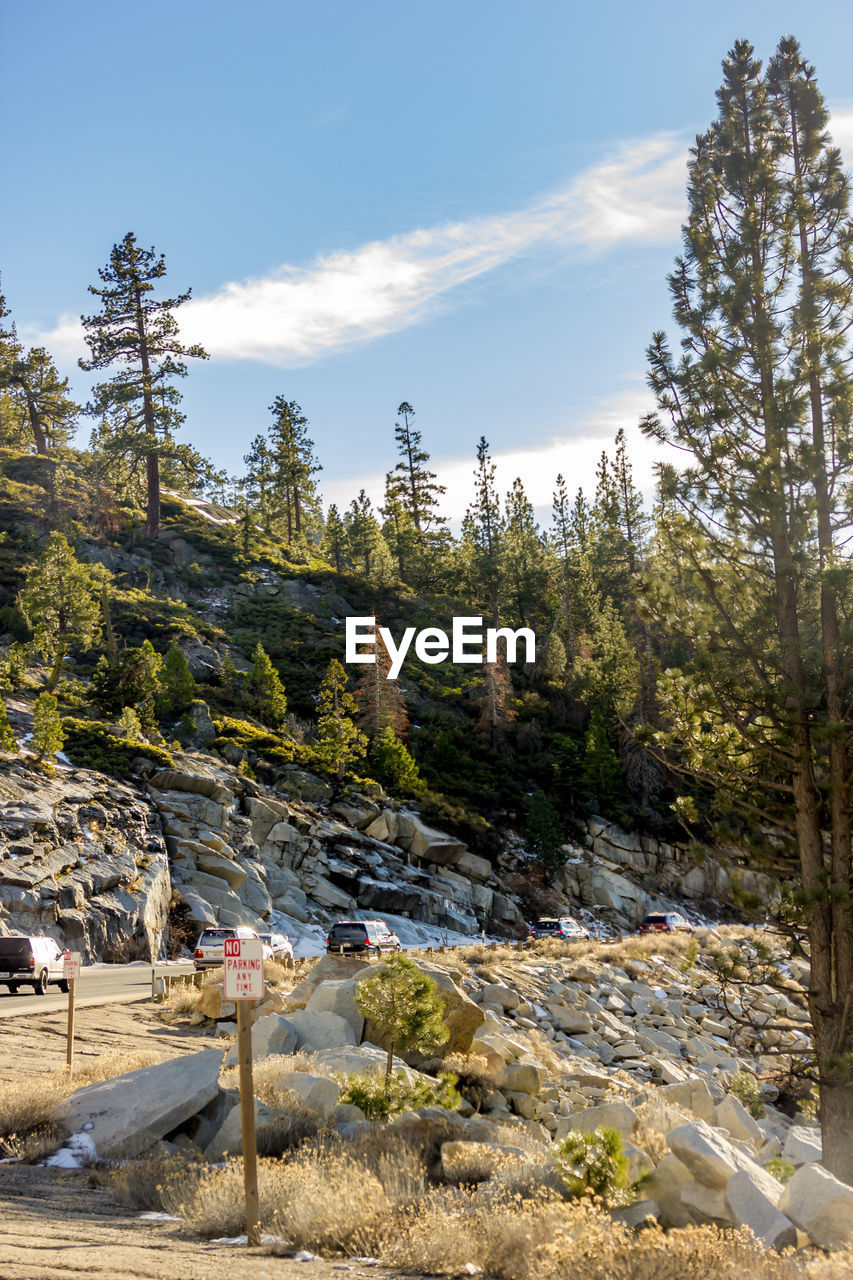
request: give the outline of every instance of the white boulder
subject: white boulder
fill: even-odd
[[[782,1212],[818,1246],[829,1249],[840,1248],[853,1243],[853,1187],[841,1182],[818,1164],[805,1164],[795,1172],[783,1192],[779,1206]]]

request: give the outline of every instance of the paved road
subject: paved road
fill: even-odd
[[[152,966],[136,964],[83,968],[76,989],[76,1007],[89,1007],[110,1003],[140,1001],[150,998],[152,986]],[[17,995],[9,993],[4,986],[0,987],[0,1018],[25,1014],[54,1013],[67,1009],[68,997],[51,984],[45,996],[35,996],[29,988],[22,988]],[[154,967],[157,976],[194,972],[191,962]]]

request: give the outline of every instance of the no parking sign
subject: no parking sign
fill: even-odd
[[[263,945],[259,938],[225,938],[224,945],[224,999],[233,1001],[262,999],[264,995]]]

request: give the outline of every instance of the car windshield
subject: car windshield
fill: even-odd
[[[0,938],[0,959],[24,959],[28,958],[31,952],[31,945],[29,939],[25,938]]]
[[[358,923],[342,923],[331,926],[330,935],[337,939],[346,940],[359,940],[364,938],[367,934],[367,928],[364,924]]]
[[[218,930],[207,930],[202,933],[200,940],[200,944],[216,944],[236,936],[233,930],[223,929]]]
[[[545,932],[555,932],[561,927],[559,921],[554,919],[544,919],[538,921],[535,927],[539,930]]]
[[[650,915],[645,917],[643,923],[650,924],[662,924],[667,922],[667,916],[660,914]]]
[[[273,939],[273,935],[268,933],[260,933],[257,935],[260,940],[268,945],[272,945]]]

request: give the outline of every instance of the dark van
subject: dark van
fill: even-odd
[[[341,921],[331,926],[327,939],[327,953],[350,954],[371,954],[378,957],[384,952],[399,952],[401,948],[400,940],[388,927],[384,922],[376,920],[358,921]]]

